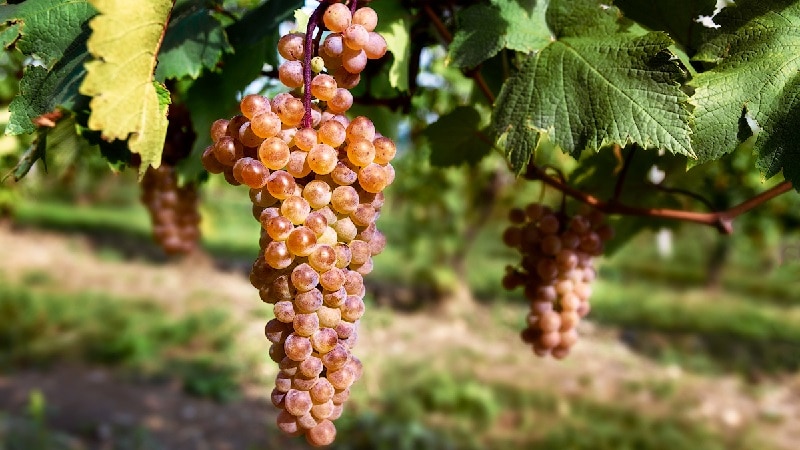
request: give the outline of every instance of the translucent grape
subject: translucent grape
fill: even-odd
[[[332,97],[328,101],[328,110],[333,113],[342,114],[349,110],[353,104],[353,97],[351,92],[347,89],[341,88],[337,88]]]
[[[303,86],[303,67],[301,61],[284,61],[279,67],[278,73],[281,83],[290,88],[298,88]]]
[[[378,20],[378,16],[375,10],[369,7],[362,7],[355,11],[352,17],[352,23],[359,24],[363,26],[366,30],[370,32],[374,30],[377,25]]]
[[[285,59],[291,61],[297,61],[302,59],[304,54],[304,43],[305,33],[290,33],[283,36],[279,39],[277,46],[279,54]]]
[[[344,43],[349,49],[356,50],[361,50],[366,46],[369,41],[369,31],[362,25],[357,23],[353,23],[342,32],[342,38]]]
[[[247,119],[251,119],[257,115],[271,110],[270,100],[260,94],[250,94],[245,96],[244,96],[240,102],[240,109],[242,113]]]
[[[363,49],[368,59],[378,59],[382,57],[386,54],[387,48],[387,44],[383,36],[378,33],[370,32],[368,38],[368,42],[364,45]]]
[[[335,33],[340,33],[350,25],[352,18],[349,8],[345,5],[341,3],[334,3],[327,8],[323,15],[323,22],[329,30]]]
[[[344,143],[347,135],[345,126],[334,120],[321,122],[317,135],[321,143],[337,148]],[[335,94],[334,97],[335,99],[338,94]]]
[[[307,161],[309,166],[314,173],[321,174],[329,174],[335,169],[338,163],[338,153],[332,146],[325,144],[317,144],[311,148],[311,149],[308,153]]]
[[[316,236],[313,231],[304,226],[300,226],[295,228],[287,239],[286,241],[286,245],[291,253],[298,256],[308,256],[313,250],[316,243]]]
[[[319,74],[314,77],[311,82],[311,92],[313,96],[323,101],[328,101],[335,95],[337,88],[336,80],[331,76],[326,74]]]

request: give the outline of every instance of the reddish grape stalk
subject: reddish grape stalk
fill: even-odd
[[[585,211],[571,217],[553,212],[549,207],[534,203],[523,209],[512,209],[508,215],[512,224],[504,231],[503,240],[506,245],[519,251],[522,257],[519,267],[508,267],[503,280],[504,288],[510,290],[523,286],[525,296],[530,302],[530,312],[527,317],[527,326],[522,333],[523,341],[532,345],[535,354],[539,356],[551,355],[559,359],[566,357],[572,346],[578,341],[577,324],[590,310],[591,283],[596,276],[592,258],[602,254],[604,242],[612,237],[613,231],[604,221],[603,214],[596,210]]]
[[[383,189],[395,179],[391,161],[397,152],[394,142],[378,133],[370,119],[362,116],[349,120],[345,115],[354,101],[349,89],[357,84],[366,61],[384,55],[387,43],[374,30],[378,18],[374,10],[365,7],[352,12],[342,3],[322,2],[309,21],[308,35],[293,32],[279,39],[278,51],[286,61],[278,68],[281,82],[292,89],[304,86],[305,99],[297,92],[279,94],[271,99],[258,95],[246,95],[240,102],[241,115],[215,121],[210,131],[214,143],[203,152],[202,163],[210,173],[222,173],[230,184],[249,186],[254,216],[261,224],[260,252],[253,265],[250,279],[263,301],[273,305],[275,317],[266,324],[265,335],[272,345],[268,354],[280,367],[271,396],[273,404],[281,409],[276,425],[289,435],[304,435],[313,446],[329,445],[335,439],[336,429],[332,421],[340,417],[351,386],[361,375],[362,364],[350,351],[357,341],[359,321],[365,311],[363,277],[373,270],[372,258],[383,250],[387,242],[375,224],[384,201]],[[331,32],[315,55],[310,37],[320,18]]]

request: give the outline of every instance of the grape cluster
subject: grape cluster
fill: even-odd
[[[149,212],[153,228],[153,235],[155,240],[167,254],[187,254],[196,249],[200,236],[200,215],[198,211],[198,198],[196,185],[190,183],[179,188],[174,166],[163,164],[158,168],[149,167],[144,176],[141,185],[141,200]]]
[[[342,105],[352,101],[352,97],[347,89],[351,89],[360,83],[360,74],[365,68],[368,60],[381,58],[387,52],[387,43],[381,35],[374,31],[378,20],[377,14],[372,8],[366,7],[358,9],[352,14],[350,8],[342,3],[332,3],[325,11],[322,17],[325,26],[331,31],[320,45],[318,55],[311,59],[311,66],[314,72],[320,72],[323,67],[330,74],[323,77],[317,77],[312,83],[312,89],[317,85],[319,93],[323,93],[321,100],[329,102],[329,107],[343,112]],[[279,39],[278,51],[285,60],[279,67],[279,78],[282,83],[291,88],[298,88],[304,85],[303,65],[305,33],[290,33]],[[336,91],[326,89],[334,80],[340,89]]]
[[[375,224],[385,199],[382,191],[395,179],[391,162],[397,150],[392,140],[377,133],[373,122],[363,115],[350,120],[345,115],[354,101],[348,88],[354,86],[364,65],[356,66],[351,60],[384,54],[386,42],[372,31],[378,18],[370,7],[356,10],[354,14],[342,3],[333,3],[324,12],[324,24],[337,35],[349,50],[339,52],[339,67],[330,58],[310,81],[304,64],[316,65],[304,34],[294,33],[281,37],[277,48],[286,61],[278,68],[281,82],[291,88],[310,85],[307,99],[294,92],[279,94],[271,99],[255,94],[245,96],[240,103],[240,115],[215,121],[210,130],[213,143],[202,154],[202,163],[210,173],[222,173],[229,184],[249,186],[254,216],[261,224],[260,252],[251,269],[250,280],[264,302],[272,304],[275,317],[266,324],[265,335],[272,344],[268,355],[280,365],[271,400],[281,411],[277,419],[278,428],[290,435],[304,435],[313,446],[332,444],[337,431],[332,421],[340,417],[352,384],[361,377],[362,363],[350,352],[357,340],[359,321],[365,311],[363,276],[373,271],[373,257],[383,250],[387,241]]]
[[[612,237],[613,232],[610,226],[604,223],[603,214],[596,210],[585,211],[570,217],[553,211],[549,207],[535,203],[523,209],[512,209],[508,215],[512,224],[504,231],[503,240],[506,245],[520,251],[522,258],[519,267],[508,267],[502,284],[508,291],[523,286],[525,296],[530,302],[530,312],[527,317],[527,326],[522,333],[523,341],[532,345],[535,354],[539,356],[551,355],[559,359],[566,357],[572,346],[578,341],[577,324],[590,310],[591,283],[596,276],[592,258],[602,254],[604,242]]]

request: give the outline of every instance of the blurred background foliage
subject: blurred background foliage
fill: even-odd
[[[441,356],[416,358],[418,341],[398,357],[383,358],[375,345],[365,348],[368,372],[342,420],[336,449],[578,449],[616,450],[771,448],[760,429],[792,420],[770,410],[752,413],[751,426],[727,428],[682,414],[693,379],[739,380],[754,390],[793,386],[800,364],[800,199],[795,193],[779,197],[737,219],[733,237],[697,226],[619,220],[618,229],[646,230],[600,262],[600,278],[593,295],[591,321],[583,341],[622,342],[641,359],[642,380],[620,383],[620,398],[592,398],[594,376],[578,377],[578,386],[565,390],[537,380],[540,365],[514,339],[500,342],[519,358],[509,363],[511,382],[501,375],[487,377],[480,367],[503,370],[491,347],[475,353],[441,345]],[[401,150],[395,166],[398,174],[379,222],[390,243],[367,282],[371,313],[365,317],[366,337],[389,332],[394,343],[435,332],[413,321],[424,316],[426,326],[466,323],[468,331],[450,339],[484,339],[486,333],[513,339],[525,318],[522,294],[502,291],[498,280],[515,257],[500,241],[507,208],[542,199],[558,206],[561,194],[510,176],[501,158],[493,154],[472,165],[434,166],[428,126],[460,106],[485,101],[462,73],[444,65],[445,52],[426,26],[419,26],[421,71],[406,109],[363,105],[383,133],[395,137]],[[140,390],[176,381],[183,396],[232,403],[248,400],[248,387],[270,385],[264,343],[248,333],[248,345],[241,345],[243,330],[258,329],[269,317],[253,291],[245,301],[259,310],[240,315],[216,298],[192,299],[192,307],[175,309],[171,303],[136,291],[123,296],[103,290],[110,282],[65,287],[49,265],[12,276],[15,260],[30,257],[4,252],[0,275],[0,390],[17,376],[69,366],[101,367]],[[72,245],[77,240],[91,245],[74,247],[74,254],[113,264],[136,263],[167,270],[195,265],[222,273],[243,285],[257,248],[258,224],[252,220],[247,193],[213,176],[202,187],[202,251],[181,258],[167,257],[150,240],[150,225],[133,171],[113,172],[95,147],[74,139],[75,121],[65,119],[53,132],[48,144],[59,148],[20,183],[0,183],[0,232],[21,240],[41,232]],[[49,405],[58,401],[35,389],[24,392],[25,403],[0,403],[0,449],[92,449],[111,438],[111,448],[165,448],[159,433],[142,422],[116,429],[110,438],[62,424],[65,412]],[[746,145],[716,164],[669,172],[666,181],[698,193],[715,209],[725,209],[770,187],[753,168],[753,157]],[[0,54],[0,104],[6,107],[16,93],[21,57],[5,51]],[[619,161],[609,149],[593,156],[606,175],[573,173],[574,181],[584,188],[610,192],[608,177]],[[698,209],[708,207],[690,197],[657,191],[645,178],[627,180],[629,196],[642,198],[641,188],[670,204]],[[7,174],[30,143],[29,137],[0,137],[0,173]],[[362,97],[387,99],[386,66],[376,67]],[[304,448],[300,442],[280,440],[268,419],[257,430],[275,441],[245,448]],[[543,142],[538,158],[569,173],[576,164]],[[665,157],[639,155],[639,164],[660,167],[686,163]],[[558,369],[572,377],[581,358],[612,358],[583,352]],[[677,368],[692,375],[668,380],[650,376]],[[248,88],[272,92],[274,86],[263,79]],[[498,87],[503,74],[486,73],[490,86]],[[489,109],[478,105],[481,123],[488,123]],[[261,394],[258,410],[272,410]],[[0,115],[0,128],[9,119],[6,109]],[[238,8],[259,2],[239,1]],[[646,394],[651,403],[635,400]]]

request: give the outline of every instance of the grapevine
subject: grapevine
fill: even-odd
[[[261,224],[260,252],[252,267],[250,279],[263,301],[274,305],[275,318],[266,323],[265,335],[272,344],[268,355],[280,366],[270,399],[280,411],[276,425],[288,435],[303,435],[314,446],[328,445],[335,439],[336,429],[332,421],[341,416],[352,385],[361,376],[362,364],[351,352],[357,341],[359,321],[365,311],[363,277],[373,270],[373,257],[382,251],[387,242],[375,224],[384,201],[383,191],[395,178],[391,162],[396,152],[395,143],[379,134],[371,120],[361,115],[350,120],[345,115],[354,101],[349,90],[357,85],[367,60],[380,58],[386,51],[386,41],[374,31],[378,19],[374,10],[351,2],[350,7],[342,3],[322,2],[311,16],[306,33],[290,33],[279,38],[278,51],[285,60],[278,69],[279,80],[294,91],[268,98],[255,94],[245,96],[240,103],[241,115],[215,121],[210,131],[214,143],[202,155],[203,166],[211,173],[222,173],[229,184],[249,186],[254,216]],[[330,32],[319,46],[314,45],[314,34],[321,21]]]

